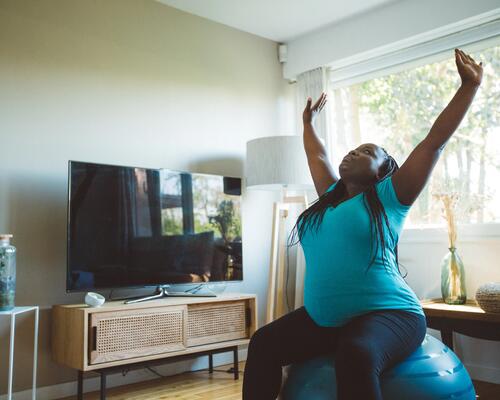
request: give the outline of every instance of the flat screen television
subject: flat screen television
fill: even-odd
[[[170,170],[116,166],[74,161],[69,161],[67,244],[67,292],[87,291],[93,289],[132,288],[178,284],[242,280],[241,187],[241,178]]]

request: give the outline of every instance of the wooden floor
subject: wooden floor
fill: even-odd
[[[239,380],[235,381],[232,374],[220,371],[226,371],[232,365],[216,367],[217,371],[210,375],[206,370],[186,373],[174,376],[113,388],[107,390],[107,400],[157,400],[161,399],[192,400],[241,400],[242,373]],[[500,400],[500,385],[477,381],[473,381],[479,400]],[[93,392],[84,394],[84,400],[99,400],[99,392]],[[72,396],[60,400],[74,400],[77,396]],[[240,371],[245,367],[243,361],[240,365]]]

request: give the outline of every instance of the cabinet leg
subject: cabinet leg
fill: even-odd
[[[450,329],[444,328],[446,329],[441,329],[441,336],[443,343],[447,346],[453,351],[453,331]]]
[[[213,354],[210,354],[208,355],[209,359],[209,372],[210,374],[213,373]]]
[[[103,372],[101,372],[100,391],[100,400],[105,400],[106,398],[106,374]]]
[[[83,371],[79,370],[78,369],[77,384],[77,399],[79,400],[83,400]]]
[[[236,345],[233,350],[233,361],[234,375],[234,379],[237,380],[239,379],[239,369],[238,352],[238,348]]]

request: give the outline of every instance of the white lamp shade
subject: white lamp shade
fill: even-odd
[[[272,190],[281,190],[284,186],[288,189],[293,190],[308,190],[314,187],[314,184],[310,172],[304,147],[302,136],[296,135],[284,135],[280,136],[271,136],[254,139],[247,142],[247,150],[245,170],[246,182],[246,188]]]

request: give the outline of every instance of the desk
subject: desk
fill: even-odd
[[[463,305],[449,305],[443,302],[442,299],[433,299],[429,300],[422,300],[421,304],[425,313],[428,327],[434,329],[440,330],[443,343],[453,350],[453,332],[461,333],[467,336],[496,341],[500,341],[500,314],[492,313],[486,313],[480,308],[475,300],[469,300]]]

